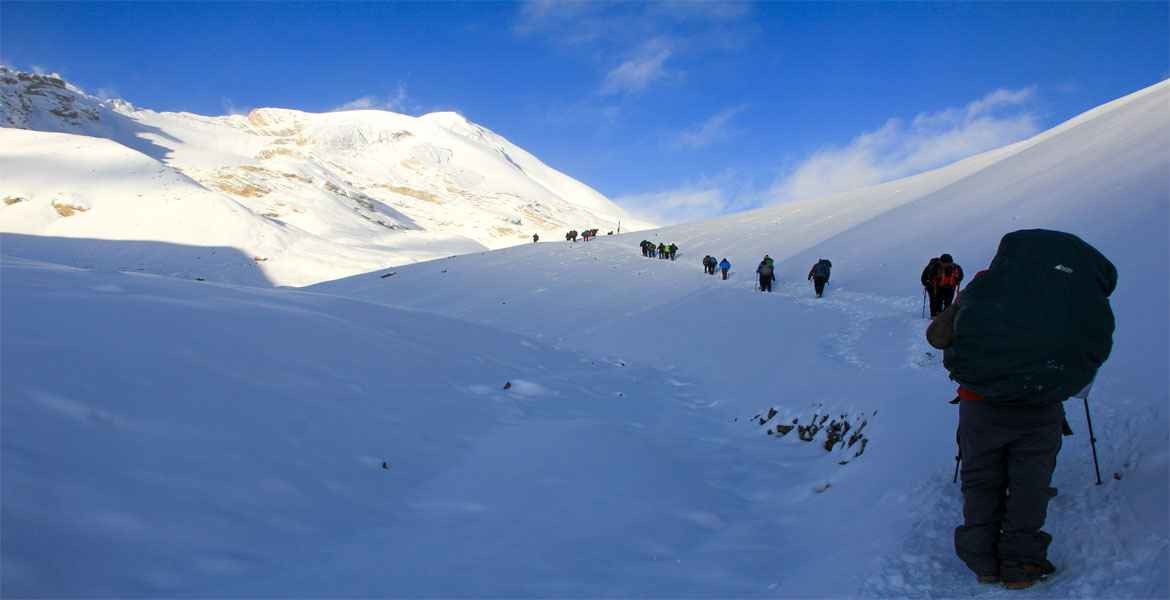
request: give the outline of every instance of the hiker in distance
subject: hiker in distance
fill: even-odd
[[[534,233],[532,237],[533,241],[533,243],[538,243],[539,241],[539,235],[536,233]]]
[[[774,263],[770,257],[766,255],[759,265],[756,271],[759,277],[759,287],[760,291],[766,291],[770,293],[772,290],[772,285],[775,279],[774,272]]]
[[[669,258],[668,253],[667,246],[663,243],[659,243],[656,250],[659,259],[665,259]]]
[[[719,267],[722,273],[722,279],[727,281],[729,272],[731,265],[727,258],[723,258],[719,263]]]
[[[808,280],[813,281],[816,297],[821,298],[823,294],[826,283],[829,281],[832,264],[829,260],[821,258],[812,267],[808,275]]]
[[[1117,272],[1113,264],[1092,246],[1072,234],[1045,230],[1024,230],[1004,236],[989,269],[976,276],[957,301],[933,320],[926,334],[930,345],[944,350],[944,365],[959,386],[959,439],[963,501],[963,524],[955,529],[955,551],[982,583],[1001,583],[1011,589],[1025,589],[1057,570],[1047,557],[1052,536],[1043,530],[1049,501],[1057,492],[1050,485],[1062,441],[1063,401],[1085,392],[1111,351],[1115,321],[1108,299],[1117,284]]]
[[[679,247],[673,242],[667,246],[668,254],[671,261],[675,260],[678,248]]]
[[[922,272],[921,281],[930,300],[930,314],[932,318],[936,316],[952,304],[956,292],[964,276],[962,268],[954,262],[950,254],[943,254],[937,258],[932,258]]]
[[[705,273],[711,275],[715,274],[717,265],[717,261],[714,257],[710,255],[705,255],[702,261]]]

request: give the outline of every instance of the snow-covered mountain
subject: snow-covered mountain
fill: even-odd
[[[25,234],[230,246],[258,261],[264,276],[279,284],[300,285],[381,267],[528,242],[534,233],[553,240],[570,228],[641,229],[649,225],[631,218],[598,192],[549,167],[500,136],[451,112],[413,117],[375,109],[317,114],[263,107],[244,115],[213,117],[138,109],[121,100],[99,100],[55,76],[31,74],[0,67],[0,120],[4,167],[0,174],[0,196],[8,199],[0,209],[0,231]],[[237,218],[227,227],[219,217],[202,215],[203,205],[227,206]],[[145,257],[134,266],[153,272],[176,272],[173,264],[162,265]],[[183,271],[223,280],[222,273],[187,263]],[[198,198],[172,214],[173,198]],[[16,129],[66,134],[70,137],[15,133]],[[65,167],[69,177],[59,176],[64,165],[96,168],[93,172]],[[104,138],[120,145],[98,143],[89,138]],[[152,214],[148,221],[135,213],[141,209]]]
[[[268,289],[73,268],[5,256],[0,261],[0,440],[3,589],[12,596],[877,597],[1006,597],[1015,593],[978,583],[953,554],[952,531],[961,518],[960,487],[951,483],[955,445],[954,388],[923,336],[919,274],[927,258],[948,251],[971,272],[987,264],[1004,232],[1045,226],[1074,232],[1098,248],[1118,266],[1115,351],[1099,375],[1090,400],[1105,485],[1095,486],[1082,406],[1065,405],[1074,432],[1060,453],[1049,517],[1057,575],[1025,593],[1033,597],[1144,598],[1170,596],[1170,398],[1165,379],[1170,357],[1170,147],[1170,83],[1162,83],[1100,107],[1032,139],[911,178],[828,198],[583,244],[533,244],[374,272],[298,290]],[[765,251],[776,258],[780,284],[773,295],[753,290],[752,270]],[[827,296],[815,299],[804,275],[822,255],[835,263]],[[641,258],[637,248],[642,236],[681,245],[677,262]],[[734,266],[729,282],[701,273],[702,255],[727,256]],[[794,421],[824,424],[808,442],[775,428]],[[858,439],[828,444],[828,423],[848,421]],[[114,253],[129,243],[105,241]]]

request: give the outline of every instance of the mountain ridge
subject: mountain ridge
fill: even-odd
[[[186,176],[205,189],[235,201],[254,214],[323,245],[334,244],[367,254],[363,260],[314,274],[305,270],[293,279],[273,273],[275,283],[301,285],[377,268],[472,251],[528,243],[535,232],[548,241],[571,229],[599,228],[602,232],[645,228],[652,225],[634,218],[593,189],[552,168],[503,137],[450,111],[415,117],[387,111],[362,110],[315,113],[283,108],[257,108],[244,115],[208,116],[179,112],[158,112],[118,100],[100,100],[57,76],[28,74],[0,66],[0,122],[7,128],[104,138],[133,149]],[[50,190],[28,190],[27,173],[0,178],[0,193],[45,204],[37,195],[52,195]],[[104,230],[82,227],[87,235],[119,238],[148,233],[158,241],[172,241],[159,226],[148,231]],[[26,226],[28,222],[0,212],[0,231],[28,234],[44,233]],[[93,183],[79,179],[67,183],[93,197],[103,195]],[[56,233],[69,235],[72,227],[58,225]],[[149,188],[142,190],[147,198],[160,192]],[[36,168],[51,172],[51,163]]]

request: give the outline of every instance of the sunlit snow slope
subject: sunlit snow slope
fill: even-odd
[[[779,508],[790,519],[830,520],[818,529],[834,546],[800,559],[810,573],[825,573],[845,563],[833,586],[807,588],[845,593],[962,595],[976,592],[950,547],[950,531],[960,514],[957,488],[950,484],[956,414],[945,402],[954,393],[937,358],[922,340],[920,271],[930,257],[949,251],[971,274],[988,264],[1003,233],[1033,226],[1074,232],[1102,250],[1119,267],[1121,283],[1112,300],[1119,320],[1114,354],[1102,372],[1092,398],[1106,475],[1122,478],[1093,488],[1082,407],[1068,405],[1079,435],[1068,439],[1056,477],[1062,495],[1053,502],[1054,559],[1073,573],[1045,589],[1053,595],[1102,594],[1104,583],[1134,578],[1135,587],[1109,593],[1166,594],[1170,430],[1167,386],[1170,231],[1170,84],[1163,82],[1087,113],[1030,140],[918,176],[817,201],[779,206],[649,233],[650,240],[679,243],[681,255],[675,264],[640,257],[638,233],[588,244],[527,247],[412,266],[385,280],[373,274],[317,286],[317,290],[449,315],[532,335],[553,344],[655,365],[712,386],[713,399],[733,415],[750,416],[775,405],[781,412],[776,423],[815,413],[877,414],[870,426],[872,441],[865,470],[825,462],[825,472],[841,494],[864,500],[855,511],[825,514],[816,502]],[[754,292],[754,266],[766,252],[778,260],[779,291],[771,296]],[[828,295],[817,301],[805,279],[809,268],[821,256],[835,264]],[[728,283],[702,274],[699,258],[707,253],[731,259],[734,274]],[[776,473],[777,488],[786,488],[791,480],[783,469]]]
[[[999,587],[978,585],[953,554],[951,531],[961,518],[959,488],[951,483],[956,419],[952,385],[922,337],[918,275],[928,257],[950,251],[971,273],[988,263],[1003,232],[1037,225],[1074,231],[1102,250],[1119,267],[1116,349],[1093,390],[1092,403],[1105,484],[1096,487],[1080,405],[1068,404],[1074,435],[1061,452],[1049,522],[1058,576],[1026,593],[1035,597],[1165,597],[1169,594],[1170,397],[1166,385],[1170,219],[1170,85],[1162,84],[1100,108],[1029,141],[912,178],[815,202],[775,207],[723,219],[585,243],[542,243],[388,269],[299,290],[277,290],[58,266],[6,256],[0,263],[0,495],[0,585],[11,596],[716,597],[1010,597]],[[826,446],[826,426],[805,442],[775,426],[823,418],[851,423],[848,439]],[[773,295],[755,292],[750,274],[765,251],[777,258],[781,284]],[[834,279],[824,299],[815,299],[803,278],[818,255],[834,260]],[[677,263],[641,258],[636,245],[646,235],[682,246]],[[699,259],[710,252],[735,263],[730,282],[702,274]],[[115,255],[126,243],[108,240],[99,245]]]
[[[646,227],[594,190],[553,169],[500,136],[453,113],[434,113],[416,117],[374,110],[315,114],[267,107],[242,115],[214,117],[139,109],[119,100],[100,100],[54,76],[36,75],[0,67],[0,131],[4,148],[0,163],[0,233],[216,245],[226,240],[241,252],[260,256],[259,271],[277,284],[303,285],[392,265],[529,242],[534,232],[549,240],[571,228],[634,229]],[[187,192],[244,209],[241,218],[219,230],[216,215],[201,215],[196,208],[173,212],[167,199]],[[158,263],[158,254],[136,261],[147,272],[170,272],[185,256]],[[92,212],[57,213],[58,197],[84,198]],[[63,163],[101,161],[99,172],[70,170],[67,177],[57,177]],[[122,170],[138,174],[145,168],[167,174],[160,181],[139,177],[118,178]],[[7,209],[19,203],[32,204],[39,217],[31,219]],[[185,271],[204,271],[207,278],[236,282],[198,264],[187,264]],[[129,213],[140,209],[151,214],[149,228]],[[185,180],[183,192],[166,183],[179,177]],[[52,136],[14,133],[19,129],[56,133]],[[265,228],[264,235],[236,235]],[[95,143],[97,137],[117,144]],[[46,145],[58,144],[48,155]]]

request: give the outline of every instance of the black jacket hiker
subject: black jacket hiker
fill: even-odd
[[[814,283],[815,291],[817,298],[822,297],[826,283],[829,281],[832,265],[830,261],[826,259],[819,259],[817,263],[811,268],[807,278]]]
[[[757,269],[757,273],[759,277],[759,285],[760,291],[772,292],[772,285],[775,279],[773,263],[772,263],[767,260],[763,260],[759,265]]]
[[[1057,493],[1050,485],[1061,443],[1064,401],[1087,387],[1111,352],[1114,321],[1108,298],[1117,285],[1116,267],[1093,247],[1071,234],[1044,230],[1026,230],[1005,235],[989,269],[977,275],[957,302],[931,323],[931,344],[944,347],[944,365],[959,384],[959,444],[962,462],[963,524],[955,529],[954,541],[957,554],[980,578],[1000,577],[1008,587],[1023,588],[1054,569],[1046,555],[1053,536],[1043,530],[1049,501]]]

